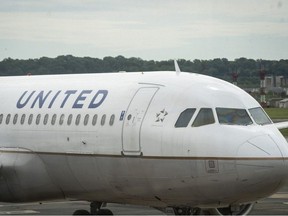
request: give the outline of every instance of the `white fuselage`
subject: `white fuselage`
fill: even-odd
[[[0,202],[24,202],[54,199],[75,199],[93,201],[140,204],[158,207],[175,206],[216,207],[240,203],[249,203],[268,196],[277,191],[287,177],[287,161],[288,153],[287,142],[273,124],[258,125],[247,110],[261,106],[251,96],[231,84],[214,78],[194,74],[182,73],[178,76],[173,72],[147,72],[143,73],[124,73],[11,77],[0,77],[1,90],[0,100]],[[251,120],[251,124],[235,125],[219,123],[217,108],[232,108],[246,110]],[[213,111],[214,122],[203,126],[191,126],[201,108],[209,108]],[[181,113],[188,108],[194,109],[194,113],[187,126],[176,128],[175,124]]]

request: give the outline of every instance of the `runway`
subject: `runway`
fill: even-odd
[[[73,201],[69,202],[50,202],[25,204],[14,204],[0,203],[0,215],[72,215],[76,209],[84,209],[89,210],[89,203],[84,201]],[[281,191],[266,199],[259,201],[254,207],[250,215],[288,215],[288,186]],[[165,215],[164,213],[158,210],[148,207],[128,205],[112,204],[108,204],[106,208],[108,208],[116,215]],[[172,214],[171,210],[168,214]]]

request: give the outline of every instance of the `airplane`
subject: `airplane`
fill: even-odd
[[[288,127],[288,122],[274,124],[256,100],[247,93],[236,86],[220,79],[193,73],[181,72],[175,60],[176,71],[142,72],[63,75],[53,75],[1,77],[0,144],[0,202],[8,202],[15,203],[54,200],[83,200],[91,202],[90,211],[79,209],[74,211],[74,215],[89,214],[113,214],[110,210],[103,207],[105,203],[114,203],[133,204],[153,207],[163,211],[171,207],[176,215],[208,212],[219,215],[232,214],[246,215],[252,210],[254,203],[275,193],[286,183],[287,173],[288,146],[287,142],[278,129]]]

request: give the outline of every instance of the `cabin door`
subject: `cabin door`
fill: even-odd
[[[148,109],[153,98],[159,88],[155,87],[143,87],[138,90],[133,97],[127,109],[124,122],[123,121],[122,136],[122,154],[127,155],[134,156],[138,156],[142,154],[141,149],[141,142],[140,137],[142,124]]]

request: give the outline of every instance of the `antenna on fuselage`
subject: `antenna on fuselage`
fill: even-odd
[[[180,75],[181,71],[177,62],[177,60],[174,60],[174,65],[176,73],[176,75]]]

